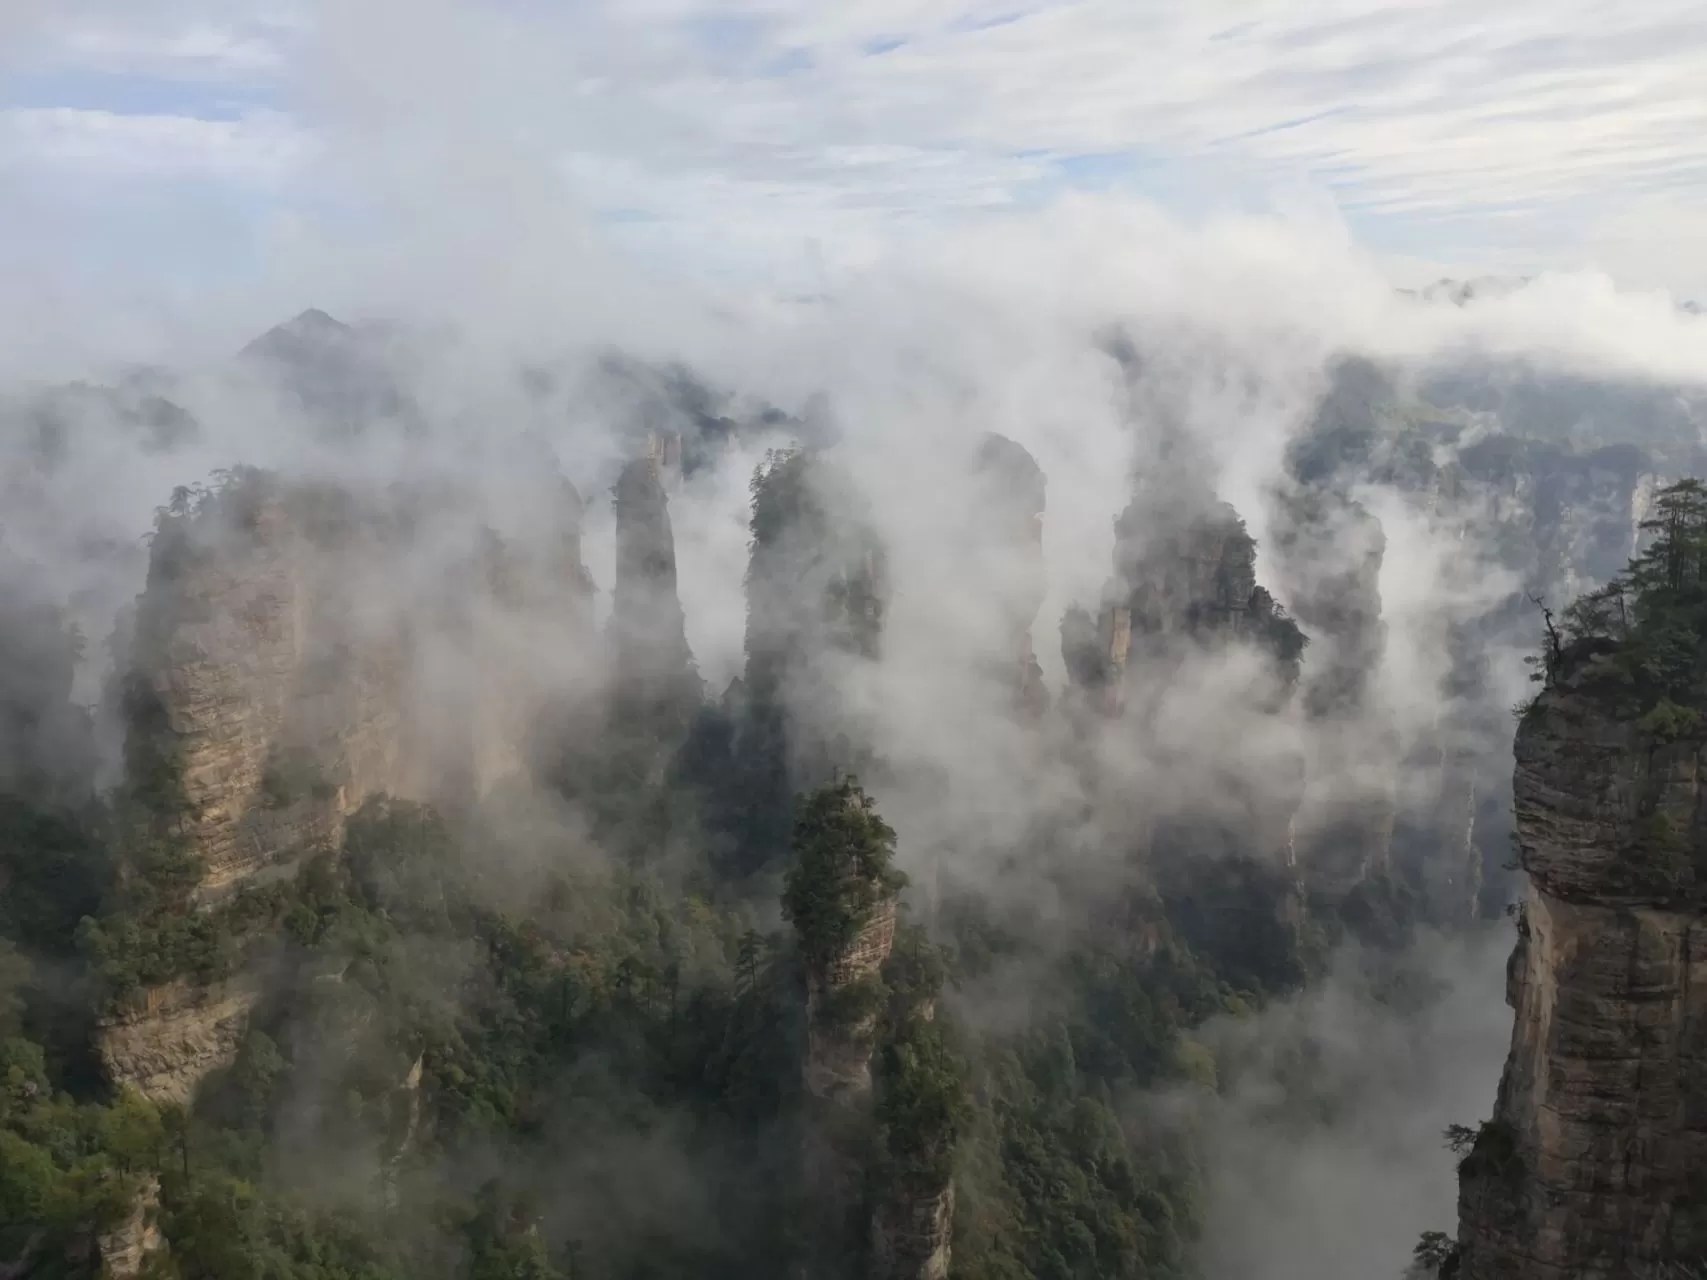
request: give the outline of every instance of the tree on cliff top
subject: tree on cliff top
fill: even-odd
[[[1658,492],[1653,515],[1640,525],[1652,540],[1611,583],[1572,602],[1563,619],[1563,643],[1541,659],[1546,678],[1557,676],[1560,664],[1590,652],[1612,650],[1606,672],[1635,694],[1641,711],[1650,712],[1661,705],[1707,701],[1707,487],[1698,479],[1685,479]]]
[[[793,842],[796,858],[786,876],[782,906],[796,931],[802,956],[810,968],[820,969],[831,963],[855,941],[879,905],[903,886],[906,877],[891,865],[896,837],[856,779],[850,775],[819,788],[801,800],[794,823]]]

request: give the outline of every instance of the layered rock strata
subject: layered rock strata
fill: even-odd
[[[1519,917],[1519,942],[1508,968],[1507,997],[1516,1014],[1512,1045],[1493,1116],[1460,1169],[1460,1274],[1466,1280],[1590,1280],[1664,1274],[1707,1257],[1707,896],[1707,821],[1703,785],[1707,745],[1699,735],[1659,741],[1619,710],[1599,676],[1597,656],[1579,649],[1519,726],[1514,783],[1517,840],[1528,882]]]
[[[345,494],[329,489],[290,490],[271,477],[255,472],[192,509],[182,500],[156,534],[148,581],[137,614],[127,711],[128,774],[154,814],[198,861],[200,894],[214,897],[276,864],[334,841],[340,820],[370,791],[414,792],[422,780],[403,752],[404,637],[380,623],[370,632],[360,602],[375,585],[362,571],[377,534],[360,520]]]
[[[132,1086],[153,1102],[183,1104],[189,1102],[201,1080],[213,1071],[232,1065],[247,1030],[249,1016],[262,995],[259,984],[245,978],[205,987],[183,981],[145,990],[130,1006],[104,1021],[95,1034],[95,1045],[108,1079]]]

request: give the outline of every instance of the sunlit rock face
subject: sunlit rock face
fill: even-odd
[[[214,1071],[230,1066],[236,1059],[251,1013],[262,995],[256,983],[239,980],[206,987],[186,982],[148,989],[127,1009],[103,1021],[96,1033],[95,1046],[107,1076],[114,1084],[131,1086],[154,1102],[187,1104],[204,1078]]]
[[[1596,1280],[1664,1273],[1664,1266],[1707,1256],[1707,1035],[1707,818],[1702,804],[1707,747],[1698,737],[1656,743],[1592,685],[1595,656],[1582,653],[1522,720],[1516,743],[1516,831],[1527,882],[1506,992],[1516,1014],[1512,1045],[1492,1121],[1461,1168],[1460,1214],[1461,1274],[1471,1280]]]

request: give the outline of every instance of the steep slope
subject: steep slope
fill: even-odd
[[[1528,883],[1519,918],[1519,942],[1508,970],[1508,999],[1516,1013],[1512,1047],[1492,1121],[1484,1125],[1461,1174],[1461,1275],[1467,1280],[1600,1280],[1707,1255],[1707,1203],[1700,1174],[1707,1166],[1707,921],[1707,823],[1702,805],[1707,743],[1697,733],[1665,741],[1617,710],[1592,651],[1547,691],[1523,720],[1516,743],[1517,835]]]
[[[1460,1269],[1470,1280],[1632,1276],[1698,1266],[1707,1255],[1707,1055],[1707,930],[1707,810],[1702,783],[1707,747],[1702,708],[1707,707],[1707,490],[1687,480],[1656,495],[1656,516],[1642,527],[1654,539],[1612,584],[1574,603],[1540,657],[1546,686],[1519,723],[1514,781],[1517,842],[1527,881],[1506,993],[1516,1013],[1512,1046],[1494,1112],[1461,1166]]]

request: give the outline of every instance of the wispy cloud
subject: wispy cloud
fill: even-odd
[[[1707,15],[1687,0],[1616,6],[1597,0],[1438,0],[1434,3],[1118,0],[866,0],[584,0],[580,3],[360,0],[165,0],[142,15],[115,0],[67,0],[54,15],[0,16],[0,40],[30,51],[1,130],[11,148],[85,167],[109,156],[118,174],[181,170],[195,158],[244,180],[300,162],[311,136],[330,150],[383,133],[494,138],[524,149],[538,168],[572,176],[581,205],[710,252],[749,242],[758,215],[785,257],[805,238],[855,246],[896,226],[1027,209],[1068,190],[1116,191],[1195,209],[1330,200],[1360,235],[1381,248],[1518,269],[1607,255],[1643,275],[1666,270],[1650,256],[1627,258],[1639,234],[1601,235],[1609,192],[1632,196],[1664,222],[1707,195]]]

